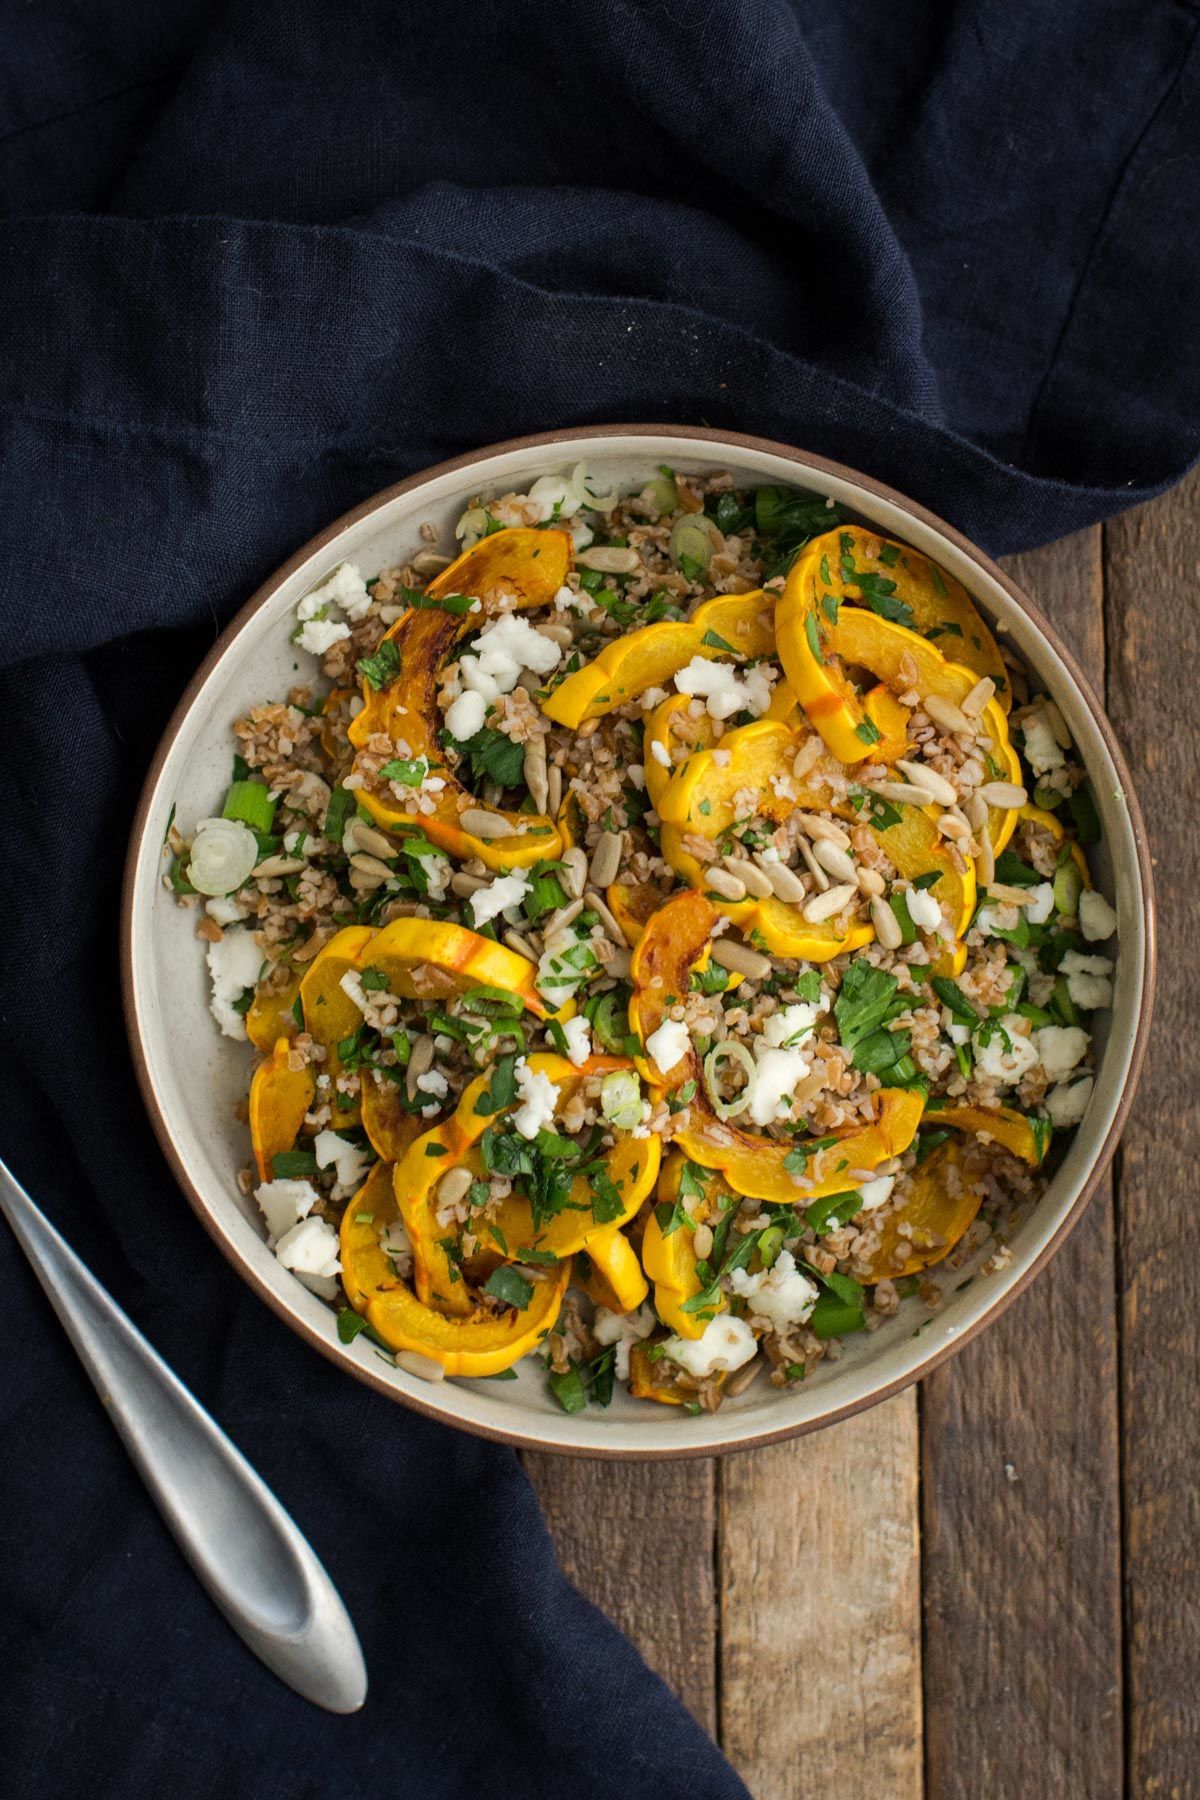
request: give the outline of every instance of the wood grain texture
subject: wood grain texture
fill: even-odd
[[[924,1531],[926,1792],[930,1800],[1024,1800],[1051,1794],[1082,1800],[1115,1800],[1123,1791],[1120,1517],[1114,1233],[1111,1193],[1106,1185],[1059,1256],[1026,1296],[961,1356],[931,1377],[921,1391]],[[1103,591],[1099,529],[1010,561],[1009,570],[1054,622],[1103,691]]]
[[[656,1463],[588,1461],[529,1454],[523,1460],[540,1498],[562,1567],[569,1578],[629,1636],[652,1668],[656,1670],[711,1735],[717,1734],[717,1615],[714,1562],[715,1509],[714,1466],[710,1460]]]
[[[808,1438],[727,1459],[718,1469],[721,1645],[721,1741],[756,1800],[792,1800],[815,1792],[869,1793],[895,1800],[914,1800],[921,1794],[920,1613],[916,1402],[912,1390],[871,1411]]]
[[[1123,1433],[1130,1728],[1129,1795],[1192,1796],[1200,1792],[1200,1412],[1197,1402],[1197,1320],[1200,1315],[1200,1261],[1196,1221],[1196,1172],[1200,1164],[1200,1094],[1195,1047],[1200,1004],[1200,911],[1196,902],[1200,841],[1196,802],[1199,767],[1195,719],[1200,623],[1196,602],[1200,556],[1200,476],[1194,474],[1175,492],[1113,523],[1106,531],[1110,713],[1132,767],[1154,849],[1161,962],[1154,1035],[1137,1107],[1125,1135],[1119,1162]]]

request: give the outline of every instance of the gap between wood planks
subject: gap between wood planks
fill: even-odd
[[[869,1412],[819,1435],[721,1462],[598,1465],[528,1457],[566,1573],[622,1627],[727,1752],[757,1800],[789,1800],[813,1790],[861,1785],[884,1800],[1031,1800],[1195,1792],[1195,1698],[1189,1715],[1186,1665],[1158,1711],[1150,1704],[1131,1733],[1130,1789],[1124,1780],[1118,1340],[1113,1206],[1107,1185],[1052,1266],[1006,1316],[923,1386]],[[1017,559],[1008,566],[1069,642],[1099,691],[1104,684],[1104,582],[1099,528]],[[1188,506],[1174,496],[1109,529],[1115,595],[1116,723],[1136,763],[1154,756],[1133,694],[1139,551],[1163,509]],[[1153,1519],[1185,1505],[1182,1485],[1164,1494],[1143,1443],[1125,1450],[1131,1554],[1149,1567],[1148,1592],[1166,1602],[1173,1546],[1156,1544]],[[1134,1697],[1156,1691],[1152,1663],[1172,1644],[1171,1607],[1143,1605],[1135,1580],[1130,1682]],[[1143,1190],[1154,1154],[1155,1121],[1144,1104],[1130,1138]],[[1133,1327],[1137,1352],[1124,1384],[1149,1363],[1149,1346]],[[1180,534],[1166,526],[1165,561],[1180,562]],[[1162,645],[1162,679],[1178,681],[1179,665]]]

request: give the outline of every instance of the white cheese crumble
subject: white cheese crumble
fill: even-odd
[[[751,1312],[766,1318],[778,1328],[806,1321],[815,1306],[820,1290],[797,1265],[791,1251],[781,1250],[771,1269],[752,1274],[743,1269],[734,1270],[729,1278],[733,1291],[749,1301]]]
[[[1025,759],[1036,776],[1064,766],[1063,751],[1056,739],[1054,732],[1044,713],[1040,709],[1029,714],[1023,723]]]
[[[617,1379],[627,1380],[629,1376],[630,1350],[632,1344],[643,1340],[655,1331],[657,1322],[650,1307],[644,1305],[635,1311],[624,1315],[615,1313],[603,1307],[598,1307],[592,1325],[592,1330],[597,1342],[603,1347],[616,1345],[614,1369]]]
[[[822,1012],[828,1009],[829,997],[823,992],[821,1002],[817,1004],[802,1002],[788,1004],[778,1009],[766,1019],[758,1042],[760,1046],[794,1048],[812,1034]]]
[[[282,1265],[299,1275],[321,1278],[333,1278],[340,1270],[338,1234],[325,1219],[309,1216],[293,1226],[279,1241],[275,1248],[275,1254]]]
[[[1085,940],[1092,942],[1105,941],[1113,935],[1117,927],[1116,913],[1105,897],[1099,891],[1092,889],[1081,892],[1078,905],[1078,913],[1081,932]]]
[[[720,1314],[711,1320],[699,1338],[690,1340],[677,1336],[670,1336],[664,1343],[664,1355],[695,1377],[703,1377],[721,1370],[733,1372],[752,1359],[757,1349],[756,1338],[746,1321],[730,1314]]]
[[[337,1173],[333,1198],[340,1198],[353,1193],[361,1184],[369,1162],[366,1152],[337,1135],[333,1130],[325,1129],[318,1133],[312,1142],[318,1168],[333,1167]]]
[[[1025,1073],[1037,1065],[1039,1059],[1036,1047],[1024,1033],[1026,1023],[1018,1014],[1008,1014],[995,1021],[990,1021],[978,1028],[974,1035],[975,1058],[977,1070],[1003,1087],[1017,1084]]]
[[[1089,1077],[1069,1085],[1063,1083],[1052,1088],[1046,1096],[1046,1109],[1055,1128],[1063,1129],[1078,1124],[1086,1111],[1094,1086],[1093,1078]]]
[[[941,926],[942,918],[940,905],[931,892],[921,889],[911,889],[906,891],[905,896],[909,915],[914,925],[923,932],[934,932]]]
[[[567,1047],[567,1054],[570,1061],[577,1066],[584,1065],[591,1053],[591,1030],[588,1020],[583,1015],[579,1014],[563,1023],[561,1027]]]
[[[659,739],[654,739],[651,744],[651,753],[655,761],[664,768],[670,768],[672,764],[668,748]]]
[[[506,875],[498,876],[486,887],[476,890],[470,897],[470,904],[475,925],[479,926],[490,921],[509,909],[520,904],[529,888],[529,876],[526,870],[518,870]]]
[[[859,1191],[860,1203],[860,1212],[869,1212],[877,1209],[887,1201],[894,1187],[896,1178],[892,1176],[880,1176],[861,1185]]]
[[[756,1124],[765,1126],[790,1113],[789,1103],[799,1082],[808,1075],[810,1068],[808,1052],[804,1049],[782,1048],[767,1048],[758,1056],[747,1114]]]
[[[268,1230],[268,1242],[272,1247],[300,1221],[308,1215],[319,1200],[319,1194],[306,1179],[276,1179],[262,1184],[255,1189],[254,1197],[263,1215]]]
[[[340,608],[356,623],[370,610],[371,597],[358,567],[352,563],[344,563],[323,583],[303,598],[297,608],[297,616],[302,622],[325,617],[331,607]]]
[[[304,624],[296,639],[298,646],[305,651],[316,656],[322,656],[336,643],[350,636],[350,627],[343,622],[327,619],[313,619]]]
[[[245,1041],[247,1034],[244,1017],[235,1010],[234,1004],[248,988],[255,987],[264,958],[263,953],[249,929],[232,929],[225,932],[220,941],[207,945],[206,960],[212,983],[210,1010],[224,1036]]]
[[[1026,920],[1031,924],[1043,924],[1049,919],[1054,909],[1054,889],[1051,883],[1045,882],[1028,889],[1028,897],[1023,910]]]
[[[769,673],[764,665],[757,665],[740,675],[732,665],[711,660],[698,655],[674,676],[675,686],[680,693],[703,699],[707,711],[713,719],[724,720],[744,709],[760,717],[770,707],[773,670]]]
[[[1112,1005],[1113,991],[1111,977],[1114,964],[1106,957],[1086,955],[1072,950],[1064,955],[1059,966],[1060,973],[1066,977],[1069,994],[1075,1005],[1090,1010],[1108,1008]]]
[[[1042,1066],[1051,1081],[1060,1080],[1072,1071],[1087,1053],[1090,1041],[1089,1034],[1080,1027],[1047,1026],[1033,1032],[1033,1039]]]
[[[515,1130],[527,1139],[533,1140],[540,1130],[552,1124],[560,1089],[543,1073],[531,1070],[525,1058],[521,1056],[516,1063],[516,1085],[522,1103],[512,1115]]]
[[[663,1075],[668,1074],[685,1054],[690,1046],[690,1035],[686,1023],[666,1019],[646,1040],[646,1051]]]
[[[463,687],[490,701],[514,690],[522,669],[527,667],[537,674],[545,674],[556,668],[561,658],[561,648],[516,614],[506,613],[495,619],[481,631],[472,650],[460,657],[459,674]]]
[[[459,694],[447,710],[445,717],[446,728],[452,736],[461,742],[473,737],[483,726],[487,708],[487,702],[482,694],[468,690]]]

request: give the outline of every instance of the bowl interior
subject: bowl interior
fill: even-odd
[[[172,723],[145,795],[127,891],[126,943],[128,1011],[144,1089],[177,1173],[213,1236],[256,1289],[315,1344],[372,1384],[455,1423],[541,1448],[637,1455],[702,1454],[811,1427],[900,1387],[995,1312],[1053,1247],[1089,1178],[1110,1148],[1116,1114],[1134,1062],[1147,986],[1149,909],[1123,778],[1076,678],[1053,644],[984,563],[924,516],[848,474],[755,444],[615,430],[598,436],[564,436],[499,450],[434,473],[363,509],[302,552],[256,598],[217,645]],[[218,807],[230,777],[233,719],[318,673],[316,663],[288,642],[292,610],[305,592],[348,559],[370,574],[413,553],[425,521],[451,541],[452,526],[471,497],[525,489],[537,474],[567,472],[582,457],[607,486],[639,487],[664,461],[688,473],[728,469],[746,486],[771,481],[808,487],[842,503],[852,514],[932,555],[959,578],[1056,699],[1088,767],[1104,829],[1096,876],[1119,913],[1119,947],[1113,1012],[1098,1016],[1101,1060],[1090,1109],[1049,1189],[1012,1237],[1012,1261],[1001,1273],[978,1273],[986,1249],[957,1271],[936,1313],[904,1308],[875,1332],[846,1339],[843,1357],[784,1393],[761,1380],[711,1417],[631,1401],[618,1386],[610,1409],[567,1418],[549,1395],[539,1367],[523,1366],[515,1380],[426,1384],[398,1370],[362,1336],[349,1346],[339,1344],[334,1314],[281,1267],[267,1247],[255,1204],[238,1193],[235,1174],[249,1159],[248,1136],[233,1112],[246,1089],[253,1052],[218,1035],[209,1012],[207,977],[193,913],[177,906],[163,887],[163,843],[173,807],[186,828]]]

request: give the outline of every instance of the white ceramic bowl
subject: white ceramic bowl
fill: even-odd
[[[154,760],[139,807],[126,870],[122,951],[127,1022],[138,1074],[152,1122],[184,1192],[219,1247],[261,1297],[318,1350],[376,1389],[445,1422],[523,1446],[597,1455],[678,1456],[721,1452],[810,1430],[878,1401],[929,1371],[1002,1311],[1063,1242],[1111,1158],[1141,1068],[1153,987],[1153,909],[1146,838],[1129,775],[1100,706],[1069,653],[1037,611],[987,558],[934,516],[865,476],[781,445],[693,429],[619,427],[548,434],[486,449],[418,475],[358,507],[301,550],[253,596],[221,636],[182,698]],[[1117,908],[1119,928],[1114,1007],[1101,1026],[1102,1055],[1089,1111],[1049,1189],[1013,1238],[1010,1265],[959,1288],[976,1264],[966,1264],[942,1307],[913,1332],[915,1314],[908,1306],[874,1333],[850,1338],[838,1363],[822,1363],[811,1380],[782,1392],[761,1381],[710,1417],[633,1401],[619,1387],[610,1408],[568,1418],[550,1397],[540,1367],[525,1365],[514,1382],[447,1381],[432,1386],[390,1366],[361,1335],[348,1347],[338,1341],[335,1315],[282,1268],[267,1247],[255,1204],[239,1196],[234,1175],[248,1160],[247,1137],[233,1110],[245,1093],[252,1052],[217,1035],[208,1008],[207,978],[191,912],[177,907],[162,885],[162,847],[171,808],[189,823],[213,811],[228,784],[232,721],[251,705],[286,691],[296,680],[296,653],[288,641],[293,609],[302,596],[346,559],[372,571],[402,560],[418,546],[420,523],[431,521],[448,534],[470,497],[526,489],[537,474],[566,472],[583,457],[601,484],[639,485],[664,462],[689,473],[730,469],[741,485],[796,484],[832,497],[861,519],[929,554],[958,577],[1055,698],[1089,771],[1104,830],[1098,881]]]

